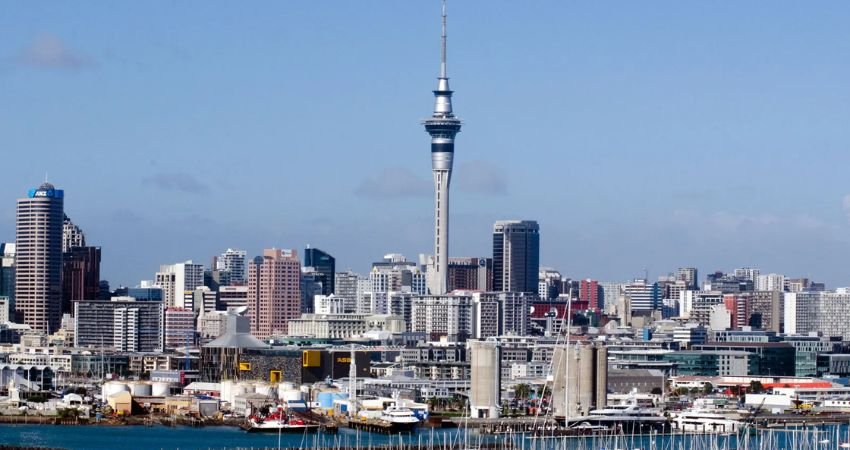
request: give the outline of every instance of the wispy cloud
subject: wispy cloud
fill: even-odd
[[[466,192],[498,196],[507,194],[508,190],[508,180],[507,173],[502,168],[491,162],[486,160],[472,160],[460,164],[456,170],[456,176],[453,178],[457,181],[459,189]]]
[[[417,197],[426,197],[433,194],[433,187],[430,182],[416,175],[408,169],[401,167],[390,167],[382,170],[378,174],[370,176],[363,180],[355,190],[355,194],[362,197],[377,199],[391,199]]]
[[[206,194],[211,190],[208,186],[197,179],[193,175],[186,173],[159,173],[143,179],[143,184],[156,187],[163,190],[176,191],[193,194]]]
[[[53,35],[46,34],[38,36],[28,45],[20,50],[16,58],[17,63],[31,67],[49,69],[79,69],[93,64],[93,61],[87,57],[68,47],[63,40],[58,37]]]

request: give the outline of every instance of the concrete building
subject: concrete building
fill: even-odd
[[[756,291],[749,293],[750,301],[750,324],[754,327],[779,332],[783,330],[784,317],[783,312],[783,294],[778,291]]]
[[[770,273],[772,274],[760,275],[759,274],[756,280],[755,290],[762,291],[777,291],[782,292],[785,287],[785,276],[781,274]]]
[[[175,349],[181,347],[193,346],[196,341],[196,326],[195,322],[196,312],[190,309],[169,307],[165,309],[164,316],[164,347],[167,349]]]
[[[75,310],[74,315],[76,319],[74,329],[76,347],[88,347],[95,348],[110,347],[120,351],[131,352],[151,352],[163,350],[163,304],[159,302],[139,302],[132,300],[98,301],[83,300],[74,303]]]
[[[55,188],[52,184],[46,182],[37,188],[29,190],[26,198],[17,200],[16,220],[15,305],[17,319],[35,330],[48,333],[58,330],[60,326],[62,305],[62,253],[64,206],[64,191]]]
[[[302,314],[301,318],[289,320],[289,328],[288,335],[298,337],[309,337],[319,339],[335,339],[346,340],[356,336],[361,336],[368,331],[386,331],[390,333],[402,333],[406,331],[407,325],[402,317],[385,314],[373,315],[351,314]]]
[[[345,271],[335,273],[334,295],[339,298],[343,299],[345,311],[343,312],[352,313],[357,311],[358,291],[358,280],[360,279],[359,275],[351,271]]]
[[[563,291],[564,285],[564,280],[560,272],[552,268],[546,267],[541,267],[538,272],[538,279],[537,296],[542,300],[555,300],[562,294],[569,294],[569,291],[565,292]]]
[[[82,247],[86,246],[84,233],[80,227],[73,223],[67,215],[64,215],[63,222],[63,228],[62,251],[67,252],[73,248]]]
[[[427,338],[434,341],[444,338],[450,341],[462,342],[472,336],[475,326],[472,311],[472,297],[468,295],[446,295],[444,296],[422,296],[413,298],[411,331],[425,333]]]
[[[707,325],[709,324],[712,306],[723,303],[723,293],[720,291],[699,291],[689,290],[681,292],[680,297],[680,313],[681,317],[700,324]]]
[[[473,328],[471,337],[478,339],[485,339],[501,335],[501,306],[499,300],[496,295],[490,295],[476,292],[472,294],[472,306]]]
[[[345,300],[332,294],[330,295],[316,295],[314,298],[314,307],[313,309],[315,314],[320,315],[332,314],[336,315],[345,313]]]
[[[202,264],[195,264],[191,260],[181,263],[160,266],[160,271],[155,274],[155,284],[163,289],[163,300],[166,307],[186,307],[184,299],[186,291],[193,291],[198,287],[204,285],[204,269]]]
[[[628,297],[630,301],[630,310],[632,314],[639,312],[647,312],[654,311],[660,308],[662,294],[658,283],[650,283],[646,280],[642,279],[635,279],[634,281],[624,286],[624,296]]]
[[[467,344],[471,359],[471,380],[469,394],[470,417],[475,418],[499,418],[501,409],[501,372],[500,368],[501,360],[500,348],[497,342],[491,341],[469,341]]]
[[[273,249],[265,249],[262,257],[258,257],[249,265],[247,315],[251,321],[251,333],[256,337],[261,339],[275,335],[286,335],[288,330],[288,321],[299,318],[301,305],[300,282],[301,266],[295,250]]]
[[[689,267],[677,268],[676,278],[685,282],[690,290],[699,290],[698,273],[697,268]]]
[[[820,332],[826,336],[840,336],[846,340],[850,340],[850,329],[847,325],[850,320],[850,289],[840,289],[834,292],[819,291],[815,292],[789,292],[784,294],[784,322],[785,332],[789,334],[807,334],[813,332]]]
[[[495,222],[493,233],[494,290],[498,291],[535,293],[538,289],[539,269],[539,251],[540,247],[539,226],[536,221],[524,220],[507,220]]]
[[[601,311],[604,307],[604,293],[602,287],[597,280],[587,279],[580,280],[579,301],[587,302],[590,310],[597,312]]]
[[[247,251],[229,248],[215,259],[213,267],[219,274],[219,285],[230,286],[240,286],[245,285],[246,281],[245,274],[245,270]]]

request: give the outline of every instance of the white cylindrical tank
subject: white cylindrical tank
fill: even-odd
[[[130,388],[125,383],[116,381],[110,381],[105,383],[102,387],[102,395],[104,399],[105,399],[114,394],[121,392],[129,392]]]
[[[157,381],[152,383],[152,396],[159,397],[164,397],[170,395],[171,387],[171,383],[161,381]]]
[[[220,396],[221,400],[226,402],[233,403],[233,390],[234,382],[231,380],[222,380],[220,386],[221,386],[220,391]]]
[[[129,384],[131,394],[135,397],[140,396],[152,396],[152,385],[148,383],[144,382],[133,382]]]

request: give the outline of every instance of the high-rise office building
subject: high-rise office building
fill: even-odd
[[[321,283],[322,287],[321,295],[329,295],[335,292],[335,259],[329,254],[319,249],[309,247],[305,249],[304,258],[304,266],[307,268],[312,268],[317,278]]]
[[[448,283],[447,288],[449,292],[456,290],[468,290],[493,291],[493,262],[492,258],[474,257],[453,257],[449,258],[448,269]]]
[[[628,284],[624,288],[624,293],[629,299],[632,312],[643,311],[653,311],[660,308],[661,303],[662,293],[658,283],[648,283],[647,280],[637,279]]]
[[[36,330],[46,332],[52,332],[59,329],[61,320],[62,296],[62,253],[64,206],[64,192],[46,182],[37,188],[29,190],[27,197],[17,201],[16,222],[16,249],[15,298],[16,318]]]
[[[286,335],[288,331],[288,321],[300,317],[301,302],[300,285],[301,266],[295,250],[273,249],[265,249],[262,257],[258,257],[249,265],[248,276],[248,315],[251,320],[251,334],[258,338],[264,338],[275,335]]]
[[[8,299],[7,304],[9,311],[9,320],[13,322],[15,309],[14,301],[15,281],[15,243],[0,243],[0,297],[4,297]]]
[[[496,291],[536,293],[538,289],[539,263],[539,227],[537,221],[523,220],[508,220],[506,221],[497,221],[494,226],[493,239],[494,287]]]
[[[97,300],[100,289],[100,273],[101,251],[100,247],[82,246],[84,247],[70,247],[63,255],[63,265],[62,276],[63,292],[62,313],[73,313],[73,301],[82,300]]]
[[[429,290],[431,295],[441,295],[447,293],[447,285],[449,246],[449,190],[453,164],[455,135],[461,130],[461,121],[454,115],[452,107],[452,92],[449,87],[446,64],[446,13],[444,4],[442,17],[441,60],[437,89],[433,91],[435,96],[435,105],[433,115],[424,121],[425,128],[431,137],[432,170],[435,188],[435,250],[433,260],[428,270]]]

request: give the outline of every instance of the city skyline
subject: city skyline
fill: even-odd
[[[653,278],[682,266],[696,266],[704,273],[746,266],[825,281],[832,287],[850,285],[841,263],[850,242],[841,169],[849,161],[845,126],[848,66],[831,57],[842,50],[849,8],[838,3],[816,9],[790,5],[781,12],[763,11],[752,5],[674,5],[654,11],[624,4],[614,12],[595,5],[541,4],[531,8],[457,1],[451,5],[453,58],[452,79],[464,120],[464,155],[454,170],[452,256],[490,256],[491,224],[502,219],[531,219],[541,223],[541,263],[572,277],[619,281],[641,276],[646,267]],[[341,5],[337,12],[300,5],[263,5],[292,28],[276,28],[273,20],[254,18],[256,33],[240,41],[237,26],[219,39],[201,19],[186,31],[168,27],[196,9],[176,4],[161,18],[140,6],[138,22],[97,24],[87,28],[63,12],[67,5],[45,5],[46,15],[18,7],[0,21],[13,37],[0,45],[6,108],[0,108],[0,142],[16,169],[1,180],[0,241],[14,242],[14,203],[44,175],[67,193],[65,210],[103,252],[103,279],[132,286],[152,276],[160,265],[190,260],[204,263],[230,246],[256,256],[267,247],[322,248],[337,258],[337,267],[362,272],[385,253],[400,252],[412,259],[433,249],[432,191],[419,121],[426,114],[438,48],[437,1],[414,4]],[[154,44],[119,36],[108,44],[97,41],[120,26],[140,27],[147,19],[165,38]],[[357,141],[380,113],[386,133]],[[338,28],[340,39],[326,39],[314,25],[321,19]],[[784,30],[793,16],[799,32],[791,38]],[[267,198],[278,199],[277,212],[266,211]],[[223,8],[198,12],[212,21]],[[710,26],[721,24],[726,33],[719,37]]]

